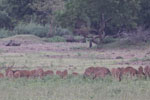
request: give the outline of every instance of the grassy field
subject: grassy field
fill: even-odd
[[[87,79],[82,78],[81,76],[77,77],[69,77],[66,79],[61,79],[55,76],[53,77],[47,77],[43,79],[13,79],[15,80],[1,79],[0,82],[0,99],[3,100],[149,100],[150,96],[150,80],[145,80],[139,79],[141,80],[133,79],[135,80],[128,79],[130,80],[124,79],[124,80],[120,82],[116,81],[109,77],[102,80],[102,79],[93,80]]]
[[[35,38],[26,40],[27,36],[23,41],[21,46],[15,47],[7,47],[0,43],[0,69],[3,73],[8,66],[13,66],[13,69],[29,69],[29,70],[38,68],[42,68],[45,70],[50,69],[54,71],[68,69],[69,73],[76,72],[82,74],[86,68],[93,66],[97,66],[106,67],[110,69],[116,67],[124,67],[131,66],[135,68],[142,66],[150,65],[150,47],[142,48],[141,47],[135,48],[114,48],[108,49],[110,48],[100,49],[89,49],[88,44],[84,43],[48,43],[38,42],[41,40]],[[0,79],[0,100],[150,100],[150,79],[124,79],[123,81],[119,82],[115,80],[111,77],[108,77],[104,79],[99,79],[95,80],[85,79],[81,76],[75,77],[68,77],[65,79],[61,79],[56,76],[51,77],[46,77],[43,79],[27,79],[23,78],[19,79]],[[14,39],[17,41],[17,36],[10,38],[10,39]],[[9,39],[9,38],[3,39],[6,43]],[[32,39],[36,42],[30,43]],[[22,42],[21,38],[25,36],[18,37]]]
[[[70,49],[71,47],[67,51],[65,48],[64,52],[61,47],[55,48],[52,50],[39,50],[38,52],[39,46],[38,49],[32,45],[31,46],[25,47],[15,47],[5,48],[7,47],[4,48],[8,50],[1,50],[0,57],[0,66],[5,69],[5,67],[14,66],[14,70],[15,68],[24,69],[34,69],[38,67],[41,67],[45,69],[51,69],[55,71],[59,69],[60,70],[62,70],[67,69],[71,71],[69,72],[76,71],[80,73],[84,73],[83,72],[87,67],[96,66],[100,66],[110,68],[110,69],[116,67],[124,67],[131,66],[137,68],[140,66],[145,66],[150,64],[150,56],[149,54],[145,54],[149,51],[149,49],[143,50],[130,50],[126,49],[120,50],[119,49],[115,50],[95,50],[89,49],[78,50]],[[33,50],[27,50],[31,47],[32,48],[33,46]],[[45,48],[50,46],[48,46],[46,44]],[[54,45],[56,44],[52,44],[52,46]],[[64,44],[67,45],[69,44]]]

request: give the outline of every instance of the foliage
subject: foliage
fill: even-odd
[[[61,24],[66,27],[72,27],[74,28],[79,21],[81,24],[85,23],[90,27],[98,28],[101,17],[100,17],[103,13],[107,19],[108,18],[112,17],[112,19],[111,23],[108,24],[107,29],[109,32],[110,35],[113,32],[117,32],[120,28],[125,27],[123,28],[130,29],[136,27],[137,13],[138,13],[140,0],[119,0],[93,0],[68,0],[65,6],[66,8],[64,12],[59,16],[58,20],[61,21]],[[81,23],[82,22],[84,23]]]
[[[150,0],[141,0],[141,9],[139,13],[140,18],[139,16],[140,19],[138,19],[142,22],[140,23],[143,24],[146,28],[150,27]]]
[[[53,36],[55,37],[47,38],[42,39],[46,42],[66,42],[65,38],[64,38],[60,36]]]
[[[39,24],[34,23],[30,23],[28,24],[19,24],[19,25],[15,27],[14,32],[17,34],[31,34],[41,37],[46,37],[49,31],[49,29],[48,25],[43,26]]]
[[[6,12],[2,11],[0,11],[0,28],[5,28],[10,29],[12,26],[12,22],[10,17]]]
[[[64,28],[58,27],[57,29],[56,27],[55,33],[54,31],[53,35],[57,36],[70,35],[72,34],[72,32],[66,28]]]
[[[4,29],[0,29],[0,38],[5,38],[13,35],[13,33],[12,33],[8,30]]]
[[[44,14],[46,15],[44,16],[49,16],[47,17],[52,18],[54,15],[58,10],[62,10],[63,8],[63,2],[64,4],[63,0],[36,0],[36,2],[35,0],[31,6],[32,9],[36,10],[36,11],[41,13]]]
[[[34,2],[32,6],[32,8],[39,12],[43,14],[42,15],[42,16],[41,15],[41,14],[39,16],[43,17],[42,19],[47,19],[45,20],[49,22],[46,23],[50,23],[50,26],[49,35],[52,35],[55,30],[56,23],[55,18],[55,14],[58,10],[62,10],[63,8],[63,2],[64,4],[63,0],[43,0],[45,1],[41,0],[38,0]]]
[[[105,44],[111,43],[116,41],[116,39],[110,36],[107,36],[103,41],[104,45]]]
[[[7,12],[8,12],[10,16],[16,20],[28,20],[29,15],[32,15],[33,13],[33,11],[29,5],[35,0],[4,0],[6,1],[2,4],[5,5],[5,8]]]
[[[145,26],[146,28],[150,27],[150,0],[0,0],[0,28],[13,29],[16,25],[18,28],[20,22],[26,23],[35,22],[40,24],[45,25],[49,24],[48,36],[54,35],[61,34],[59,35],[70,34],[70,31],[68,34],[68,29],[80,28],[83,25],[91,29],[95,29],[98,30],[98,29],[101,25],[100,26],[101,19],[101,15],[104,14],[105,18],[105,19],[112,18],[110,22],[106,25],[105,31],[107,35],[113,35],[123,31],[129,31],[138,27],[136,26]],[[35,34],[41,37],[45,36],[45,32],[44,31],[42,36],[42,33],[39,28],[40,33]]]

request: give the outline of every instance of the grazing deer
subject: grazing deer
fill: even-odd
[[[55,73],[51,70],[48,70],[44,72],[44,76],[46,76],[50,75],[50,76],[54,74]]]
[[[150,78],[150,66],[146,66],[144,69],[145,76],[148,78]]]
[[[120,81],[121,81],[122,77],[122,72],[121,68],[112,68],[111,72],[112,76]]]

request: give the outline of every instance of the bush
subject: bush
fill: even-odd
[[[145,27],[146,28],[150,28],[150,0],[141,0],[141,10],[140,8],[139,16],[140,16],[138,21],[142,21],[141,22]]]
[[[105,44],[111,43],[116,41],[116,39],[110,36],[107,36],[103,41],[104,45]]]
[[[69,30],[64,28],[59,27],[57,28],[56,29],[54,35],[57,36],[55,35],[60,36],[67,35],[71,35],[73,33]]]
[[[42,39],[46,42],[66,42],[65,38],[63,37],[57,36],[53,36],[55,37],[47,38]]]
[[[0,29],[0,38],[4,38],[14,35],[8,30],[4,29]]]
[[[30,23],[28,24],[19,24],[19,25],[15,27],[14,32],[17,34],[30,34],[35,35],[41,37],[47,37],[48,35],[49,30],[49,26],[47,25],[43,26],[39,24],[34,23]]]
[[[137,30],[132,32],[128,32],[125,38],[126,38],[126,40],[133,44],[145,43],[149,42],[150,38],[150,30],[145,30],[141,27],[138,27]]]
[[[5,28],[10,29],[12,26],[13,28],[11,19],[6,12],[0,11],[0,28]]]

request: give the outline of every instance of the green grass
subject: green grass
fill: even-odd
[[[90,80],[92,79],[84,79],[82,76],[74,77],[69,76],[69,77],[65,79],[61,79],[56,76],[52,77],[46,77],[43,79],[27,79],[23,78],[17,79],[0,79],[0,100],[149,100],[150,96],[150,79],[123,79],[120,83],[111,77],[108,77],[104,79]],[[130,49],[130,50],[115,49],[115,41],[114,45],[106,44],[106,46],[110,45],[109,49],[96,50],[97,49],[88,49],[83,45],[71,46],[67,48],[72,48],[71,50],[59,52],[60,51],[41,51],[37,52],[11,53],[6,53],[3,49],[0,49],[0,70],[4,73],[6,67],[14,65],[14,69],[35,69],[41,66],[44,70],[49,69],[54,71],[67,69],[70,73],[74,72],[83,73],[86,68],[93,66],[97,67],[97,66],[110,68],[119,67],[124,67],[128,66],[124,62],[136,61],[138,60],[145,61],[149,61],[149,57],[145,57],[146,52],[143,53],[143,51]],[[29,36],[26,38],[30,40],[33,38]],[[129,56],[133,54],[137,56],[131,57]],[[136,69],[138,65],[133,65]],[[14,36],[13,39],[17,39]],[[9,40],[13,38],[7,38]],[[35,43],[36,41],[39,39],[35,39]],[[116,59],[117,56],[120,59]],[[134,59],[134,57],[137,58],[139,59]],[[142,55],[137,55],[140,53]],[[111,47],[114,49],[110,49]],[[62,45],[57,45],[60,46]],[[18,39],[18,35],[17,38]]]
[[[107,58],[103,53],[95,52],[86,52],[82,51],[78,52],[60,52],[62,53],[57,52],[53,52],[50,51],[48,52],[29,53],[3,53],[0,58],[0,67],[7,66],[15,65],[13,66],[18,68],[15,69],[23,69],[21,68],[30,69],[34,69],[38,67],[42,67],[45,69],[59,70],[68,69],[69,69],[71,65],[72,67],[70,71],[76,71],[80,73],[84,73],[83,72],[87,67],[94,66],[104,66],[109,68],[116,67],[117,67],[116,63],[120,62],[123,60],[121,59],[115,59],[117,60]],[[58,57],[58,58],[47,57],[46,55],[53,56],[67,56],[63,58]],[[67,57],[68,54],[71,57]],[[95,58],[98,57],[100,58]],[[74,69],[75,68],[77,69]]]
[[[130,60],[131,62],[142,61],[143,62],[150,61],[150,57],[146,56],[142,58],[134,58]]]
[[[102,79],[93,80],[89,79],[85,79],[80,76],[78,77],[69,77],[66,79],[60,79],[59,77],[53,76],[55,77],[47,77],[43,79],[23,79],[25,78],[17,79],[11,79],[13,80],[7,79],[1,79],[0,82],[0,96],[1,100],[149,100],[150,96],[150,81],[148,80],[144,80],[140,79],[134,80],[128,79],[130,80],[124,80],[120,82],[116,81],[117,80],[112,80],[112,78],[108,77],[102,80]]]
[[[147,48],[149,46],[150,42],[144,43],[146,42],[138,42],[137,40],[137,43],[133,43],[133,42],[127,39],[115,39],[111,38],[113,39],[108,40],[110,39],[107,40],[107,39],[103,42],[105,43],[102,43],[95,47],[97,48],[101,48],[105,49],[103,48],[108,49],[128,49],[126,48],[131,49],[136,49]]]

